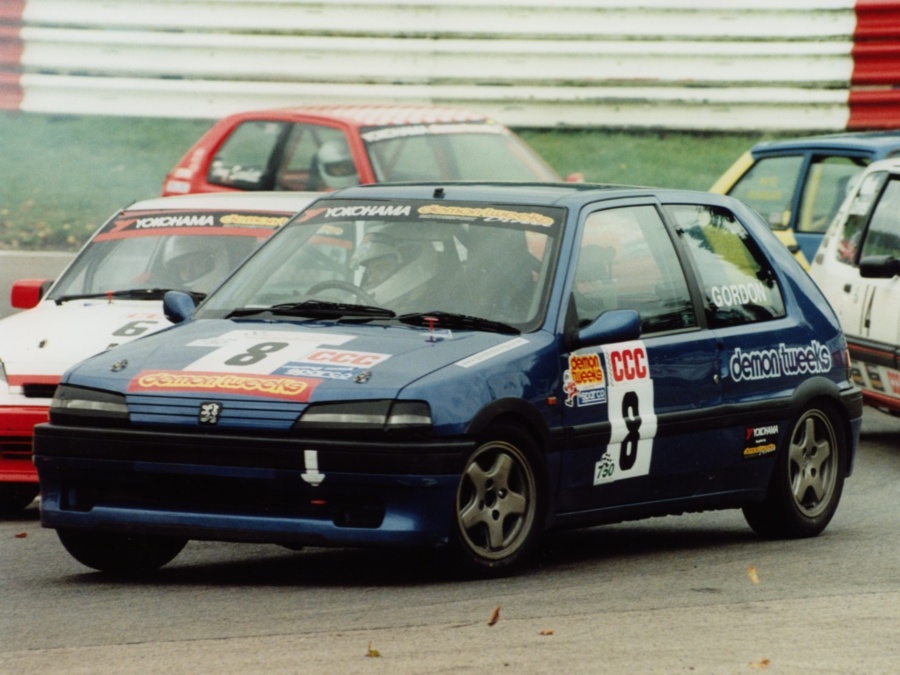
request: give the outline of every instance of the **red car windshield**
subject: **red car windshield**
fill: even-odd
[[[365,128],[361,135],[365,143],[378,182],[445,180],[556,181],[562,180],[549,166],[503,127],[489,123],[458,123],[379,127]]]

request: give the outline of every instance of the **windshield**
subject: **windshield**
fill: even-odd
[[[431,124],[370,128],[361,132],[378,182],[463,180],[468,181],[482,181],[486,180],[556,182],[561,181],[561,177],[519,139],[503,127],[489,123],[458,123],[454,124]]]
[[[552,277],[559,235],[565,214],[563,209],[517,205],[457,203],[406,200],[393,202],[329,200],[304,211],[256,254],[201,307],[196,317],[246,316],[261,310],[304,317],[330,317],[372,320],[421,316],[424,323],[436,314],[438,326],[472,327],[459,321],[462,316],[503,323],[521,331],[537,329],[543,317]]]
[[[77,297],[111,294],[152,299],[162,291],[176,289],[204,295],[212,290],[277,227],[289,220],[289,214],[271,213],[192,211],[122,211],[98,231],[50,291],[48,298],[58,302]]]

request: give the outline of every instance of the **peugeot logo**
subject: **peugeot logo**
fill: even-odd
[[[200,405],[198,418],[199,424],[214,425],[218,423],[222,407],[220,403],[214,402],[204,402]]]

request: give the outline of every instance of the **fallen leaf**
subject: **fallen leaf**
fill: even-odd
[[[747,570],[748,576],[752,584],[759,584],[759,579],[757,573],[756,566],[749,566]]]
[[[540,631],[540,635],[543,636],[549,636],[554,634],[554,630],[552,629],[544,629]]]
[[[499,604],[492,612],[489,619],[488,624],[489,626],[493,626],[498,622],[500,614],[500,610],[501,608]]]
[[[380,657],[380,652],[372,647],[372,643],[373,642],[369,641],[366,656],[371,658]]]
[[[754,669],[766,669],[770,664],[770,659],[762,659],[759,661],[750,663],[750,667]]]
[[[29,535],[25,532],[20,532],[22,533],[18,533],[14,536],[17,538],[25,538]]]

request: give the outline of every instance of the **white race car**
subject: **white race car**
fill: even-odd
[[[55,283],[40,279],[18,280],[13,286],[10,299],[14,308],[26,310],[0,320],[0,513],[15,513],[26,507],[38,493],[38,478],[31,460],[33,426],[47,420],[48,405],[63,372],[88,356],[170,326],[162,311],[162,298],[168,290],[186,290],[199,299],[214,289],[245,257],[282,224],[317,197],[317,193],[273,193],[219,193],[160,198],[138,202],[114,214],[91,238]]]
[[[900,160],[892,159],[871,163],[841,206],[811,264],[810,273],[838,314],[850,351],[853,380],[862,389],[865,402],[887,413],[900,415]]]

